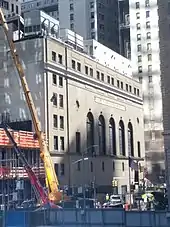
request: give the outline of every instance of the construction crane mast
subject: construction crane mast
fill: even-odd
[[[62,198],[62,194],[59,190],[59,184],[58,179],[55,172],[53,163],[50,154],[44,135],[44,134],[41,130],[40,122],[37,115],[35,106],[32,97],[31,93],[29,89],[24,70],[19,58],[15,45],[9,34],[9,29],[2,10],[0,7],[0,23],[2,27],[8,43],[13,60],[13,62],[17,70],[21,83],[25,96],[26,100],[31,116],[35,131],[37,138],[39,142],[40,150],[40,155],[44,163],[45,173],[46,171],[46,176],[50,191],[49,195],[49,199],[54,202],[59,202]]]

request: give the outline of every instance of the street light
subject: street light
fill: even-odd
[[[86,206],[86,202],[85,187],[85,162],[84,164],[85,159],[84,155],[89,153],[89,151],[91,148],[98,147],[98,145],[93,145],[91,146],[90,146],[83,150],[85,151],[82,152],[82,156],[83,170],[82,169],[83,176],[82,177],[83,181],[82,179],[83,185],[83,207],[85,210]]]
[[[83,161],[83,159],[79,159],[80,160],[73,161],[72,164],[73,166],[75,164]],[[85,159],[84,157],[84,161],[88,160],[88,157],[86,157]]]

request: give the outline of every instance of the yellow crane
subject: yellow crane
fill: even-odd
[[[51,158],[49,150],[45,139],[44,134],[41,130],[40,122],[37,115],[35,106],[32,97],[31,93],[29,89],[24,70],[19,58],[15,45],[9,34],[9,29],[5,18],[2,10],[0,7],[0,23],[2,27],[8,43],[13,60],[13,62],[17,70],[22,86],[25,96],[26,100],[32,119],[36,135],[38,139],[40,148],[40,155],[43,161],[46,174],[46,179],[50,190],[49,195],[49,199],[54,202],[58,202],[62,200],[62,194],[59,190],[59,184],[58,179],[56,175],[53,162]]]

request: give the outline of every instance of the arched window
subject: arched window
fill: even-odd
[[[105,120],[103,116],[101,115],[100,114],[98,122],[99,130],[99,153],[102,154],[106,154],[106,145],[105,130]]]
[[[116,133],[115,126],[115,122],[113,118],[110,118],[109,123],[109,142],[110,150],[110,154],[116,155]]]
[[[133,139],[133,127],[130,121],[128,124],[128,155],[130,156],[134,156],[134,152]]]
[[[92,113],[90,111],[87,115],[86,127],[87,133],[87,148],[90,148],[90,146],[93,152],[93,147],[92,147],[94,144],[94,118]]]
[[[122,120],[120,120],[119,123],[119,145],[120,155],[126,156],[125,155],[125,135],[124,124]]]

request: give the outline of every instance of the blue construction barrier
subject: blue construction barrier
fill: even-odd
[[[87,227],[105,227],[103,226],[112,227],[170,227],[167,221],[166,212],[142,211],[144,212],[136,211],[127,211],[115,209],[88,209],[84,211],[80,209],[64,209],[62,210],[58,210],[30,211],[8,211],[6,214],[6,227],[25,227],[56,226],[81,227],[85,225]]]

